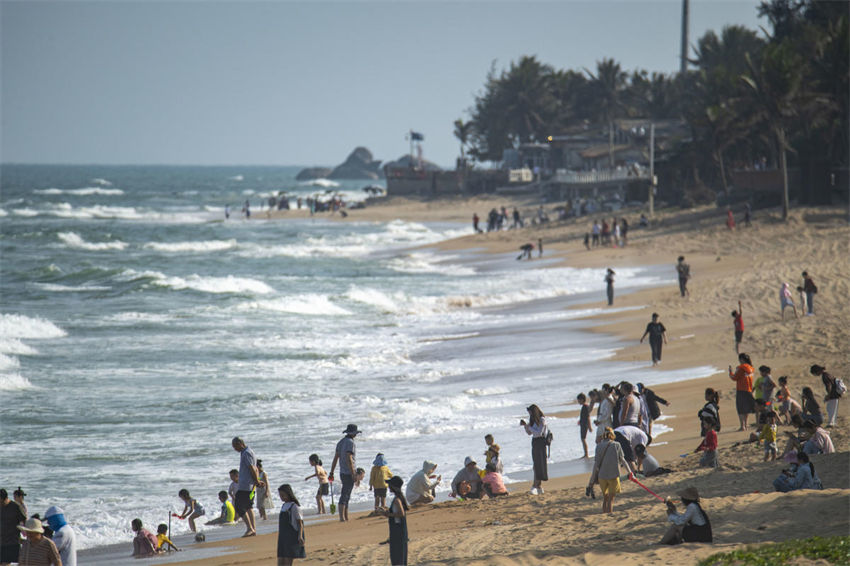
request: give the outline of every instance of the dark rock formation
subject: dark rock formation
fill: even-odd
[[[384,167],[386,169],[407,169],[411,168],[411,159],[409,154],[405,154],[395,161],[386,163]],[[423,159],[421,163],[421,169],[427,171],[440,171],[443,169],[436,164]],[[420,163],[418,159],[414,158],[413,161],[413,169],[420,169]]]
[[[344,163],[333,169],[327,176],[328,179],[377,179],[381,177],[380,160],[374,160],[370,151],[363,147],[357,147],[348,157]]]
[[[309,167],[300,171],[296,176],[296,180],[303,181],[322,178],[326,178],[331,173],[332,169],[327,167]]]

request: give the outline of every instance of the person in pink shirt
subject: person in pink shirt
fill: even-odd
[[[779,295],[782,319],[784,322],[784,312],[786,307],[792,307],[796,319],[799,318],[795,303],[793,301],[790,285],[786,282],[783,282]]]
[[[490,462],[485,468],[486,472],[482,479],[485,490],[488,496],[492,498],[508,495],[508,491],[505,486],[502,476],[497,471],[495,463]]]

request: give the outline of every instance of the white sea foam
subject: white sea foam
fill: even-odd
[[[33,190],[33,194],[48,195],[55,195],[68,194],[80,196],[100,195],[113,196],[123,195],[124,191],[120,189],[110,189],[99,187],[85,187],[81,188],[64,190],[56,188],[40,189]]]
[[[228,180],[235,181],[239,182],[244,181],[244,176],[240,174],[241,175],[237,175],[229,177],[228,176]]]
[[[21,391],[35,389],[29,380],[15,373],[10,374],[0,374],[0,391]]]
[[[62,232],[57,234],[58,238],[64,242],[67,246],[72,248],[93,251],[116,250],[122,250],[126,248],[128,244],[122,241],[101,242],[95,243],[85,241],[81,236],[73,232]]]
[[[37,189],[33,190],[33,194],[50,195],[57,195],[65,193],[63,190],[53,187],[45,189]]]
[[[103,186],[111,186],[114,184],[113,183],[105,179],[101,178],[94,178],[90,180],[91,183]]]
[[[40,214],[39,211],[28,208],[17,208],[12,210],[12,213],[17,216],[30,217],[38,216]]]
[[[0,353],[15,355],[37,355],[39,352],[35,349],[16,338],[12,338],[0,337]]]
[[[11,370],[15,370],[19,368],[20,364],[19,360],[15,357],[0,353],[0,372],[7,372]]]
[[[8,212],[4,209],[0,208],[0,217],[4,217],[8,215]]]
[[[175,318],[169,315],[154,313],[138,312],[132,311],[134,312],[124,312],[105,317],[103,320],[107,322],[116,323],[129,323],[133,324],[142,322],[149,323],[166,323],[171,321]]]
[[[0,338],[39,339],[48,339],[64,337],[68,334],[50,321],[37,317],[29,317],[24,315],[12,314],[0,314]]]
[[[150,242],[143,245],[146,248],[169,253],[202,253],[222,251],[235,248],[237,247],[237,242],[234,238],[229,240],[223,240],[172,242]]]
[[[189,289],[203,292],[219,294],[225,293],[244,294],[264,294],[273,293],[274,289],[262,281],[255,279],[234,276],[218,277],[202,276],[195,274],[186,277],[168,276],[160,272],[152,271],[139,272],[134,270],[125,270],[120,277],[126,280],[133,280],[141,278],[152,278],[152,284],[177,290]]]
[[[278,298],[269,300],[255,301],[240,304],[237,308],[241,310],[254,310],[280,312],[307,315],[330,315],[335,316],[352,314],[351,312],[335,304],[326,295],[312,294],[303,294],[295,296]]]
[[[457,259],[457,256],[438,255],[433,253],[419,252],[415,252],[402,257],[395,258],[387,262],[387,267],[399,272],[412,273],[437,273],[454,276],[460,276],[475,275],[476,272],[474,268],[451,262]]]
[[[56,292],[88,292],[107,291],[112,288],[108,286],[90,285],[70,286],[48,283],[36,283],[34,284],[45,291]]]
[[[300,186],[311,186],[327,188],[333,188],[340,187],[340,183],[329,179],[323,178],[314,179],[305,181],[299,183]]]

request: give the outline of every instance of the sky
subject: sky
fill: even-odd
[[[423,157],[445,166],[452,166],[460,150],[452,132],[455,119],[466,118],[493,62],[499,70],[526,54],[558,68],[593,69],[598,60],[611,56],[627,70],[677,72],[679,65],[681,1],[675,0],[461,2],[415,1],[377,2],[208,2],[204,1],[158,2],[9,2],[0,0],[0,161],[26,163],[257,165],[336,165],[357,146],[366,146],[378,160],[393,160],[409,151],[404,135],[411,129],[424,134]],[[690,0],[690,45],[705,33],[734,23],[758,30],[757,0]]]

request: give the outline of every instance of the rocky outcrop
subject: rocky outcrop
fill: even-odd
[[[325,178],[332,172],[332,169],[327,167],[309,167],[301,170],[296,176],[296,180],[302,181]]]
[[[328,179],[377,179],[381,177],[382,173],[380,168],[381,160],[374,160],[370,151],[364,147],[357,147],[348,157],[344,163],[336,167],[327,176]]]
[[[436,164],[423,159],[420,164],[419,159],[414,158],[412,162],[414,167],[411,167],[411,159],[409,154],[405,154],[395,161],[389,162],[383,167],[386,169],[419,169],[427,171],[440,171],[443,169]]]

